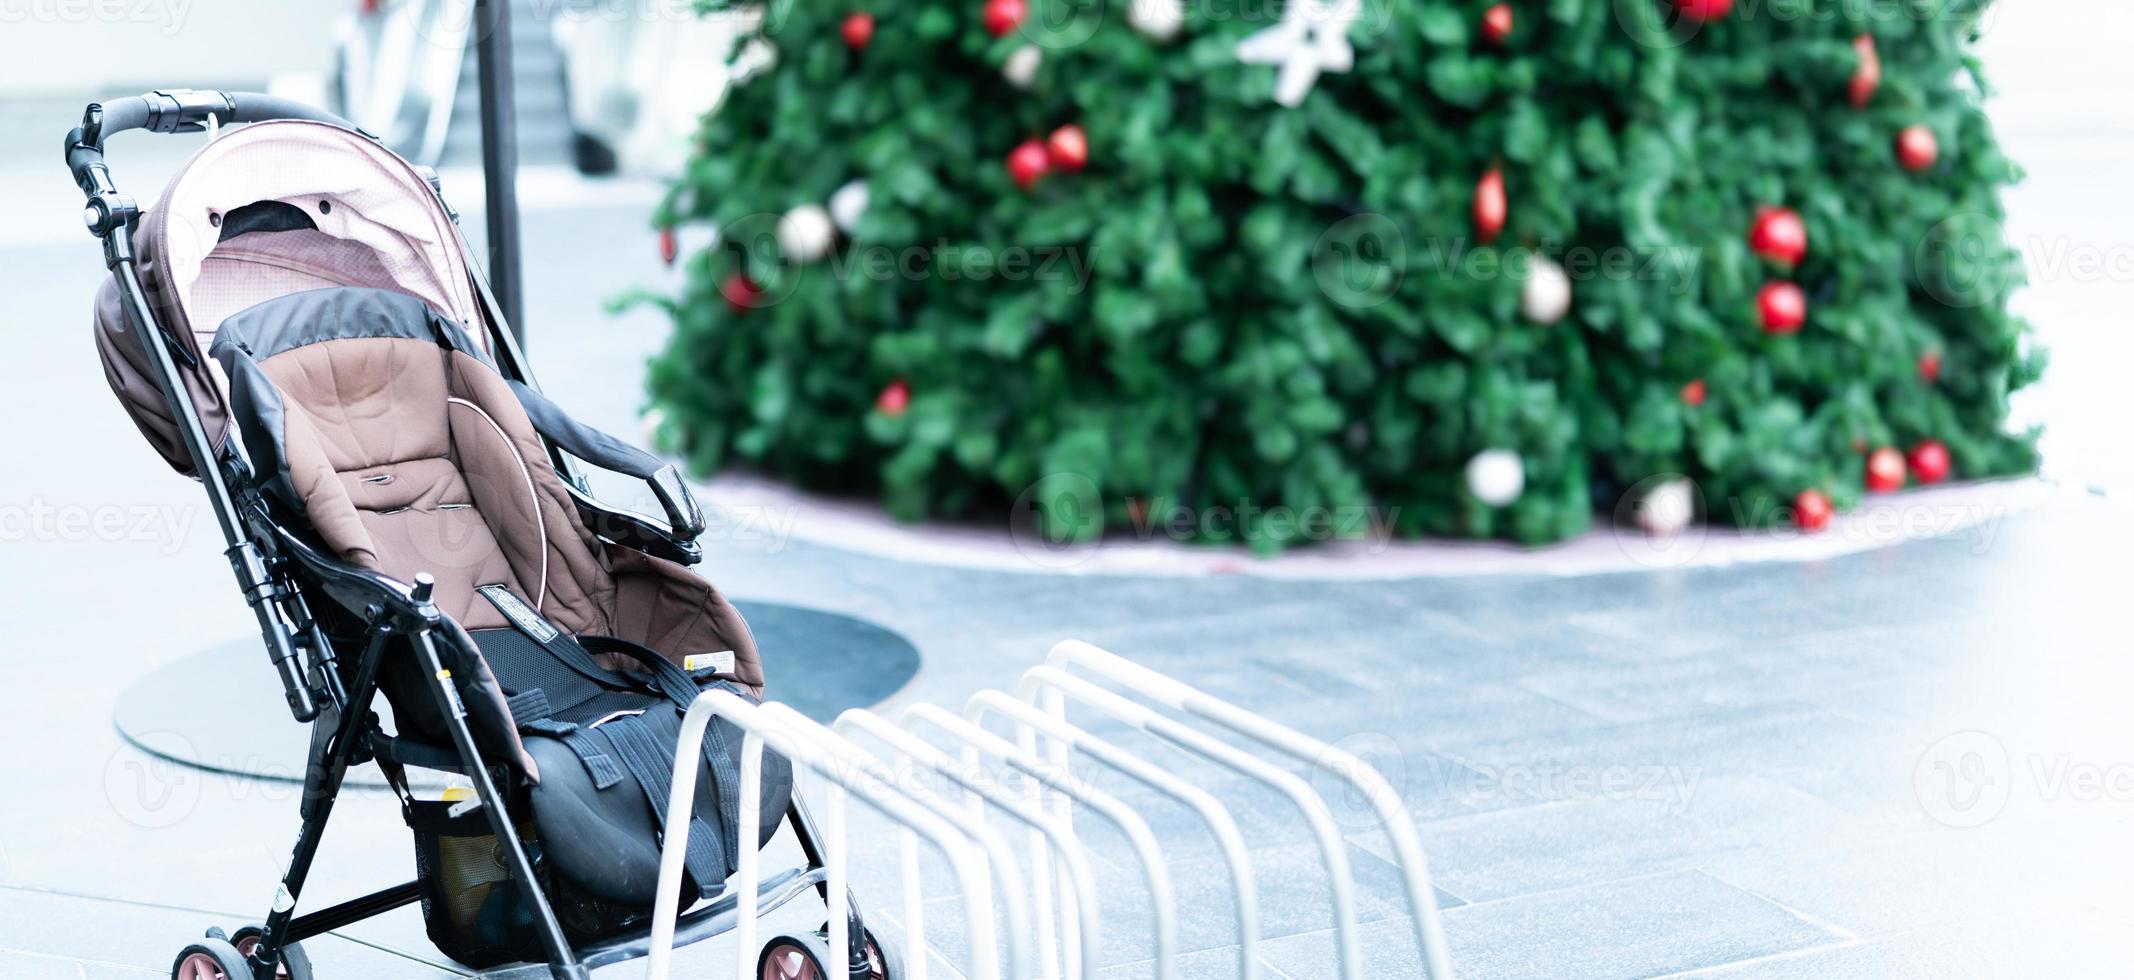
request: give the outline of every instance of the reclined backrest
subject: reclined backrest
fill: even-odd
[[[533,604],[546,618],[575,633],[613,633],[614,581],[548,459],[544,446],[512,389],[460,328],[404,292],[352,287],[319,289],[282,296],[227,318],[212,349],[229,376],[233,416],[255,423],[243,427],[247,450],[275,493],[308,517],[322,542],[346,560],[407,581],[419,571],[436,576],[438,606],[469,630],[509,626],[505,616],[474,592],[479,585],[501,584]]]
[[[134,241],[144,288],[152,311],[179,348],[179,370],[212,447],[221,448],[228,425],[223,378],[202,352],[227,316],[281,295],[330,286],[380,287],[411,294],[471,330],[484,350],[483,318],[454,220],[419,171],[374,139],[322,121],[279,120],[228,129],[189,158],[143,214]],[[156,383],[150,361],[113,280],[106,280],[95,302],[95,335],[109,384],[144,435],[172,467],[188,474],[193,467]],[[277,205],[303,218],[260,223],[243,220],[262,205]]]

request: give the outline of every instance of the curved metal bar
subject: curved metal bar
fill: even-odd
[[[1099,909],[1094,873],[1088,861],[1087,850],[1075,837],[1070,825],[1011,795],[994,783],[976,778],[946,752],[866,709],[851,709],[840,715],[834,727],[857,729],[882,740],[896,751],[901,759],[916,760],[1001,808],[1059,849],[1080,913],[1093,925],[1082,937],[1083,960],[1094,963],[1099,953],[1095,927]],[[1056,977],[1057,968],[1048,949],[1040,964],[1043,977]],[[1047,885],[1041,881],[1030,884],[1034,894],[1042,894]],[[1016,972],[1018,977],[1030,976],[1026,967]],[[946,801],[939,801],[942,808],[957,809]]]
[[[1353,877],[1343,836],[1323,799],[1299,776],[1127,699],[1051,666],[1040,665],[1025,672],[1018,694],[1031,703],[1049,688],[1147,733],[1177,745],[1212,762],[1271,785],[1288,797],[1304,816],[1320,848],[1327,867],[1344,978],[1363,977],[1360,941],[1356,933]]]
[[[1057,643],[1048,656],[1048,666],[1063,673],[1067,666],[1078,666],[1119,682],[1175,710],[1204,719],[1333,774],[1351,784],[1368,799],[1387,834],[1402,872],[1414,916],[1417,943],[1431,980],[1450,980],[1453,975],[1424,850],[1414,823],[1396,789],[1371,766],[1350,753],[1082,641]]]
[[[1142,864],[1154,911],[1157,979],[1172,980],[1176,972],[1177,933],[1175,895],[1160,846],[1145,821],[1117,798],[1101,790],[1080,785],[1036,755],[936,705],[918,704],[905,708],[902,714],[908,728],[915,722],[925,722],[959,739],[965,746],[1000,759],[1044,785],[1092,807],[1124,832]],[[1096,969],[1095,963],[1081,963],[1084,972]]]
[[[1213,794],[1096,735],[1047,714],[998,690],[981,691],[969,700],[965,718],[980,725],[987,711],[999,712],[1017,724],[1019,743],[1027,750],[1032,748],[1031,732],[1040,732],[1068,749],[1076,750],[1193,809],[1215,835],[1231,874],[1235,893],[1241,951],[1241,978],[1255,980],[1262,972],[1256,956],[1259,936],[1257,892],[1246,842],[1228,808]]]
[[[808,739],[793,734],[771,714],[726,690],[705,690],[686,710],[677,744],[675,773],[669,792],[648,967],[648,980],[666,980],[671,963],[688,824],[694,803],[695,773],[701,760],[704,732],[714,717],[725,718],[743,730],[738,841],[752,841],[760,836],[761,758],[764,743],[769,740],[787,758],[856,793],[896,821],[911,827],[933,842],[950,861],[966,894],[983,895],[988,886],[981,856],[962,833],[926,809],[846,765]],[[748,964],[742,975],[753,973],[757,847],[738,847],[740,862],[737,917],[738,961]],[[999,957],[988,944],[972,943],[973,980],[1000,980]],[[967,902],[971,935],[991,934],[991,902]]]
[[[1022,900],[1025,884],[1007,843],[1000,833],[960,808],[925,794],[914,793],[900,782],[900,774],[851,740],[783,703],[768,702],[763,705],[765,711],[788,725],[791,730],[815,741],[827,751],[837,754],[847,763],[867,769],[870,777],[923,804],[982,845],[999,875],[1009,919],[1009,959],[1012,977],[1029,977],[1028,957],[1030,930],[1029,911]],[[988,896],[968,895],[966,901],[989,901]],[[922,945],[914,951],[922,960],[926,952]],[[832,909],[833,927],[840,910]]]

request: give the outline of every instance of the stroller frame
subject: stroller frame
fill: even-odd
[[[649,924],[578,948],[567,940],[507,807],[509,783],[501,790],[492,770],[511,778],[510,771],[483,758],[434,636],[445,618],[431,598],[434,581],[426,572],[408,584],[340,560],[278,521],[256,485],[240,439],[230,438],[217,454],[181,377],[177,361],[193,358],[158,319],[147,296],[134,247],[137,202],[118,192],[104,159],[104,139],[123,131],[202,132],[209,124],[295,119],[329,123],[374,138],[338,117],[295,101],[254,93],[172,90],[90,104],[64,143],[66,162],[87,203],[83,216],[116,282],[129,329],[138,330],[155,379],[228,545],[224,553],[252,610],[294,720],[312,725],[298,838],[248,962],[254,980],[273,980],[286,947],[421,900],[420,879],[300,915],[294,913],[348,767],[376,758],[391,774],[407,766],[458,772],[469,778],[512,880],[529,904],[554,978],[586,978],[590,969],[649,955]],[[573,461],[543,435],[550,459],[589,528],[604,539],[689,565],[701,559],[702,516],[680,482],[650,484],[667,512],[667,524],[599,503]],[[679,918],[673,945],[687,945],[731,931],[737,923],[740,887],[754,887],[760,916],[813,889],[829,904],[828,877],[817,830],[796,793],[786,815],[808,863],[757,882],[742,882]],[[380,669],[395,637],[404,638],[430,683],[452,743],[449,748],[387,736],[372,711]],[[465,256],[500,373],[539,390],[498,303],[470,253]],[[364,641],[349,682],[328,632],[313,614],[313,602],[327,603],[362,622]],[[864,942],[853,942],[848,974],[858,980],[871,973]],[[867,936],[857,904],[848,897],[851,937]]]

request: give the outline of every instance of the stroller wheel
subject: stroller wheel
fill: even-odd
[[[831,980],[836,975],[825,968],[831,957],[826,931],[812,933],[779,935],[766,943],[759,957],[758,980]],[[863,933],[864,949],[868,965],[865,973],[853,972],[849,980],[902,980],[904,975],[902,958],[896,945],[880,940],[871,929]]]
[[[868,980],[903,980],[905,974],[901,952],[894,943],[879,939],[869,928],[864,935],[870,975]]]
[[[306,954],[299,943],[289,943],[283,947],[276,973],[277,980],[312,980],[312,970]],[[249,958],[259,942],[261,927],[254,925],[249,925],[240,929],[231,937],[230,942],[242,956]]]
[[[782,934],[767,942],[759,955],[757,980],[831,980],[832,975],[824,965],[830,959],[827,941],[814,934]]]
[[[172,980],[250,980],[249,967],[245,958],[232,944],[224,940],[210,937],[184,948],[173,961]]]

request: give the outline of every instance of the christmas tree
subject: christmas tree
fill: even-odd
[[[678,327],[650,380],[667,442],[702,472],[741,462],[813,487],[878,493],[895,515],[998,513],[1022,497],[1061,534],[1086,535],[1165,507],[1374,508],[1403,533],[1557,541],[1669,473],[1693,479],[1714,522],[1817,526],[1867,492],[1913,482],[2014,473],[2034,466],[2033,437],[2004,432],[2008,396],[2042,369],[2007,301],[2022,271],[2002,232],[1999,190],[2018,177],[1979,106],[1985,84],[1971,50],[1988,0],[1872,4],[1784,0],[1294,0],[1276,5],[1176,5],[1165,0],[773,0],[738,58],[746,74],[702,125],[698,153],[653,219],[659,229],[708,224],[719,243],[689,256],[683,294],[661,299]],[[1245,537],[1266,549],[1296,532],[1246,519]]]

